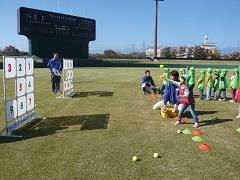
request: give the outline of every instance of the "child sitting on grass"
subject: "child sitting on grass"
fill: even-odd
[[[183,113],[190,105],[190,110],[195,122],[193,127],[196,128],[200,127],[199,126],[199,121],[197,115],[195,111],[195,101],[193,95],[193,90],[188,88],[186,84],[186,78],[182,76],[180,78],[180,82],[178,82],[171,80],[167,80],[171,83],[179,87],[179,94],[178,99],[179,97],[179,102],[181,105],[181,107],[179,111],[178,118],[178,119],[174,125],[182,124],[181,123],[181,121]]]
[[[150,74],[150,70],[146,70],[144,75],[142,79],[142,88],[144,96],[147,92],[150,94],[154,93],[155,94],[156,94],[155,87],[156,86],[153,80],[153,79]]]

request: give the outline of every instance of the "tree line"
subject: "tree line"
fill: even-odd
[[[21,51],[13,46],[8,46],[6,47],[2,50],[0,50],[0,56],[27,56],[28,54],[27,52]]]
[[[228,53],[221,55],[220,51],[217,48],[213,51],[206,49],[203,48],[199,46],[196,46],[192,47],[179,47],[175,48],[171,47],[166,47],[161,49],[161,58],[172,59],[219,59],[232,60],[236,60],[240,61],[240,52],[236,52]],[[114,50],[109,49],[102,52],[104,53],[90,54],[91,58],[103,58],[124,59],[145,59],[146,57],[146,53],[144,52],[137,52],[123,53],[114,51]],[[8,46],[1,50],[0,48],[0,56],[27,56],[28,54],[27,52],[21,51],[17,48],[13,46]]]

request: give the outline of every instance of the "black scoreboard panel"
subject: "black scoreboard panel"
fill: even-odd
[[[92,19],[85,18],[52,12],[45,11],[22,7],[17,10],[18,28],[18,34],[27,36],[42,36],[61,37],[65,37],[77,39],[87,39],[90,41],[96,40],[96,21]]]
[[[89,42],[96,40],[96,20],[91,19],[63,14],[22,7],[17,10],[17,18],[18,34],[26,36],[29,40],[29,54],[38,56],[42,58],[47,58],[51,57],[54,52],[59,52],[61,57],[67,58],[88,59],[89,51]]]

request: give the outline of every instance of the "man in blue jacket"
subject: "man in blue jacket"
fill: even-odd
[[[167,105],[173,106],[178,105],[178,95],[179,91],[178,87],[171,83],[167,83],[164,90],[163,100],[160,101],[156,103],[153,107],[154,110],[161,108],[165,109]],[[174,80],[179,82],[179,74],[176,70],[172,70],[170,74],[170,79]]]
[[[54,57],[48,61],[47,67],[50,69],[51,73],[52,90],[52,92],[56,94],[60,94],[60,87],[61,77],[62,67],[62,63],[60,59],[59,60],[59,55],[58,53],[54,53]]]

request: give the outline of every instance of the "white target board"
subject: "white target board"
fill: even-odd
[[[32,75],[33,74],[33,70],[34,66],[33,65],[33,59],[31,58],[26,58],[26,75]]]
[[[32,93],[34,90],[34,83],[33,76],[27,76],[26,79],[26,92],[28,93]]]
[[[27,100],[27,111],[30,111],[34,109],[34,94],[32,93],[30,94],[28,94],[27,97],[26,102]]]
[[[17,77],[25,76],[25,59],[23,58],[16,58],[17,66],[16,65],[17,73]]]
[[[24,96],[21,97],[17,99],[18,112],[18,116],[21,116],[26,113],[26,97]]]
[[[6,114],[7,122],[10,122],[14,120],[17,116],[17,104],[16,99],[11,99],[13,100],[7,100],[6,103]]]
[[[17,97],[19,97],[25,95],[26,91],[26,79],[24,78],[17,78]]]
[[[12,131],[17,129],[21,127],[25,124],[35,119],[34,102],[35,102],[34,97],[34,76],[33,72],[34,68],[34,63],[32,58],[16,57],[3,57],[4,69],[3,79],[4,89],[5,111],[5,121],[6,123],[5,134],[9,135]],[[7,91],[10,91],[10,87],[16,92],[15,95],[9,95],[13,97],[6,96]],[[12,84],[11,79],[15,79],[15,86],[10,86],[7,83]]]
[[[16,76],[16,62],[15,58],[5,58],[4,63],[4,73],[5,79],[15,78]]]
[[[73,84],[73,60],[67,59],[63,59],[63,77],[64,75],[63,80],[63,97],[72,97],[74,95]]]
[[[69,79],[72,80],[73,78],[73,70],[69,70]]]

